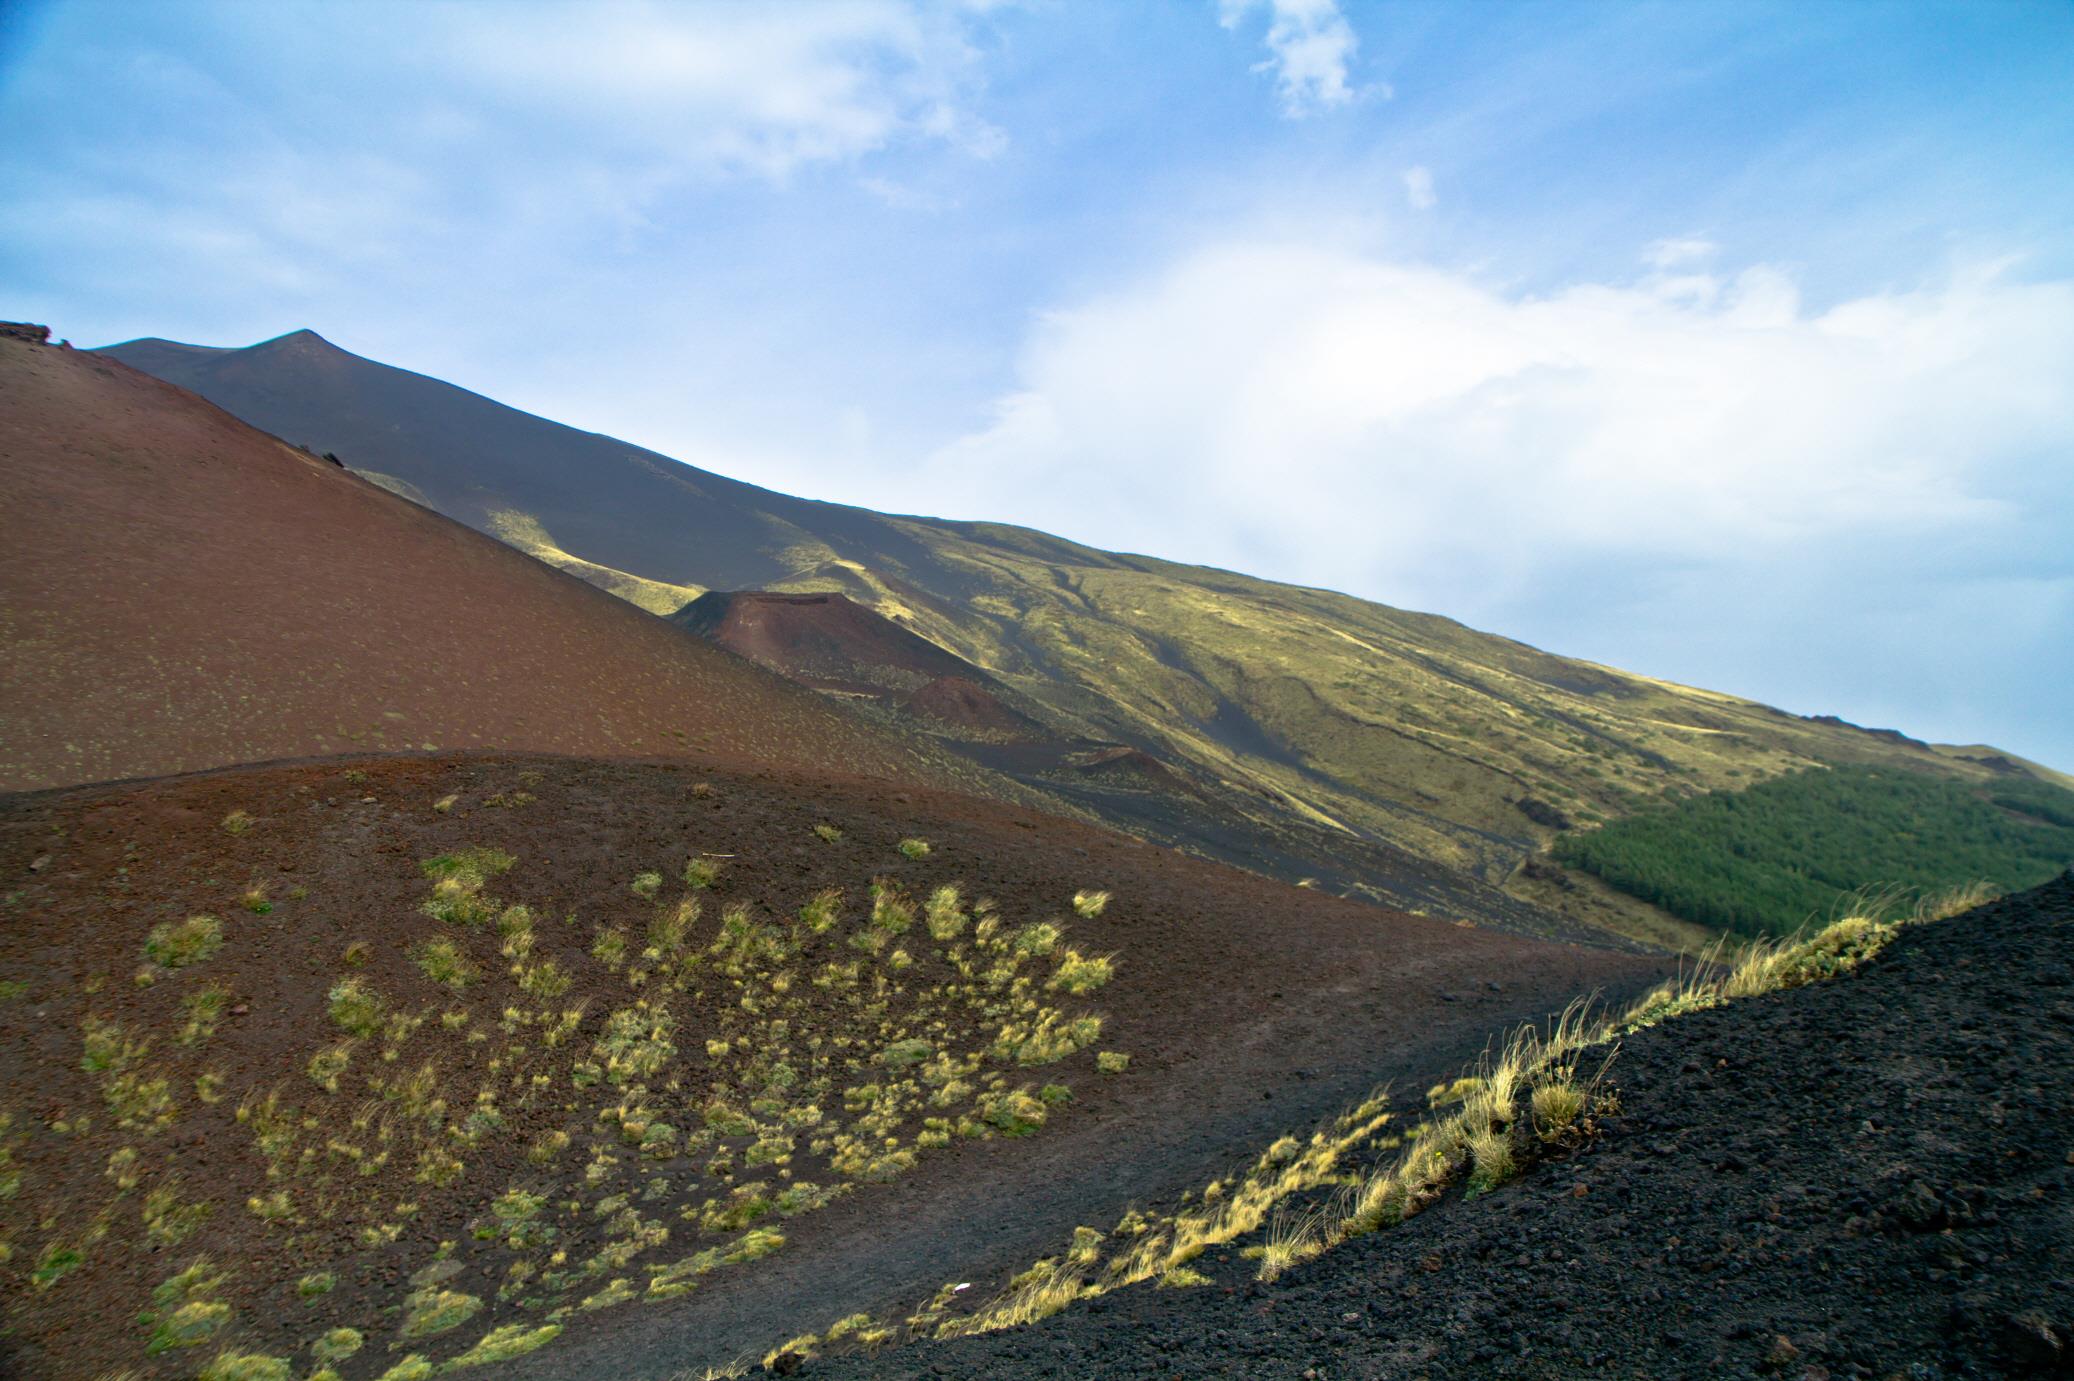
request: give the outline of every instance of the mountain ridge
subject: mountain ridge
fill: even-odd
[[[1407,893],[1369,864],[1336,865],[1335,848],[1382,845],[1533,903],[1682,944],[1697,938],[1659,916],[1535,875],[1559,822],[1587,828],[1657,801],[1742,785],[1823,763],[1874,763],[1986,781],[2002,752],[1927,746],[1549,652],[1433,614],[1399,610],[1348,595],[1091,547],[1012,524],[899,515],[783,495],[560,424],[293,333],[239,352],[144,341],[108,349],[273,431],[415,488],[439,511],[502,536],[522,519],[528,547],[600,583],[669,600],[668,588],[841,594],[958,657],[1039,707],[1063,737],[1139,749],[1222,801],[1255,839],[1302,862],[1266,866],[1356,896],[1477,913],[1456,899]]]
[[[351,751],[492,746],[614,756],[768,755],[775,761],[952,782],[987,775],[921,741],[858,722],[783,679],[682,638],[621,602],[258,430],[186,391],[93,354],[0,339],[0,592],[5,592],[0,684],[10,711],[0,726],[0,790],[35,789]]]

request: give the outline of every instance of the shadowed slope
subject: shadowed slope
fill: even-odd
[[[710,750],[805,766],[951,782],[954,774],[889,734],[840,714],[810,694],[460,525],[259,432],[186,392],[96,356],[0,340],[0,704],[0,789],[18,789],[366,748],[498,746],[606,756]]]

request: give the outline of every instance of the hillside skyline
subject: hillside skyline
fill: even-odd
[[[2074,16],[2048,5],[1609,8],[1571,16],[1537,8],[1267,2],[1141,6],[581,6],[523,11],[168,4],[144,10],[77,1],[13,6],[0,54],[1,165],[21,195],[0,222],[0,284],[17,314],[86,344],[149,336],[237,346],[307,326],[344,347],[781,492],[896,511],[1023,524],[1072,539],[1430,610],[1567,655],[1948,741],[1994,741],[2054,764],[2074,761],[2061,692],[2074,664],[2074,567],[2062,541],[2074,423],[2074,199],[2058,169],[2074,120],[2062,82]]]

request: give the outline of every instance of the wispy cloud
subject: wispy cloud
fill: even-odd
[[[46,122],[40,137],[0,146],[0,173],[25,196],[0,216],[0,227],[30,242],[72,225],[104,280],[134,274],[147,298],[168,282],[262,278],[291,293],[347,283],[373,263],[404,266],[449,246],[478,264],[524,242],[534,252],[634,253],[659,223],[658,203],[681,190],[753,181],[782,184],[817,166],[863,165],[885,151],[945,150],[983,160],[1001,152],[1006,137],[978,111],[984,80],[969,7],[926,0],[872,0],[777,6],[722,0],[694,6],[623,0],[574,5],[272,6],[163,4],[135,24],[131,6],[80,0],[51,14],[79,38],[11,76],[5,113],[15,121],[65,107],[128,112]]]
[[[1274,73],[1284,115],[1299,118],[1352,102],[1355,92],[1349,81],[1349,67],[1360,43],[1335,0],[1220,0],[1220,24],[1234,31],[1254,11],[1265,8],[1270,16],[1264,40],[1271,56],[1254,70]]]
[[[955,11],[892,0],[777,6],[742,2],[672,5],[643,0],[611,0],[582,6],[440,6],[426,12],[434,29],[424,44],[432,62],[479,97],[555,120],[556,126],[673,163],[781,176],[801,164],[858,157],[904,138],[940,140],[986,156],[998,151],[1003,136],[968,108],[978,63]]]
[[[1700,236],[1682,236],[1660,239],[1647,246],[1643,254],[1643,261],[1662,272],[1708,262],[1717,254],[1719,247],[1712,241]]]
[[[1433,175],[1430,169],[1422,165],[1417,165],[1403,171],[1402,178],[1408,203],[1414,210],[1423,211],[1432,209],[1437,201]]]

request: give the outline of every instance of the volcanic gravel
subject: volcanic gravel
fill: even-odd
[[[1855,976],[1699,1013],[1627,1038],[1610,1075],[1623,1107],[1594,1144],[1475,1202],[1453,1198],[1397,1228],[1351,1242],[1265,1286],[1235,1251],[1202,1260],[1210,1287],[1116,1291],[1027,1329],[807,1363],[811,1377],[1639,1377],[1941,1378],[2074,1375],[2074,873],[2052,883],[1944,923],[1911,928]]]
[[[64,1109],[95,1108],[100,1098],[81,1067],[80,1030],[89,1011],[144,1035],[184,1088],[203,1054],[178,1042],[178,984],[111,982],[89,994],[87,977],[131,973],[152,925],[202,912],[222,916],[229,939],[207,974],[241,998],[205,1050],[227,1093],[214,1107],[184,1102],[181,1123],[143,1148],[229,1206],[266,1190],[262,1165],[232,1114],[247,1090],[301,1085],[308,1050],[332,1037],[323,1004],[349,942],[364,941],[385,991],[414,1008],[445,1000],[403,957],[426,932],[419,860],[473,845],[501,848],[519,860],[497,886],[547,916],[611,917],[636,873],[703,851],[729,860],[714,895],[786,915],[825,886],[860,891],[880,875],[919,895],[947,882],[1017,918],[1060,917],[1073,938],[1116,956],[1117,976],[1100,995],[1106,1042],[1133,1056],[1126,1075],[1097,1076],[1090,1050],[1046,1070],[1075,1094],[1037,1137],[953,1142],[904,1176],[787,1223],[785,1251],[668,1303],[577,1313],[553,1347],[498,1370],[501,1377],[665,1376],[763,1352],[802,1327],[933,1291],[953,1269],[987,1275],[1025,1263],[1084,1222],[1222,1175],[1258,1141],[1332,1114],[1389,1076],[1422,1088],[1493,1025],[1544,1014],[1585,988],[1632,993],[1657,979],[1660,961],[1459,927],[1302,890],[1018,807],[862,778],[793,775],[759,766],[605,762],[501,754],[437,755],[292,763],[0,798],[0,975],[26,988],[0,1007],[0,1109],[15,1113],[28,1192],[0,1200],[0,1230],[34,1250],[51,1230],[22,1216],[57,1189],[69,1218],[86,1221],[108,1197],[102,1167],[131,1138],[103,1117],[77,1137],[45,1131]],[[351,1254],[331,1295],[282,1310],[295,1280],[327,1254],[236,1211],[218,1212],[180,1251],[239,1263],[226,1297],[240,1308],[240,1345],[289,1352],[326,1326],[363,1326],[403,1293],[402,1277],[466,1230],[486,1199],[521,1173],[531,1128],[515,1122],[471,1153],[469,1177],[434,1195],[401,1163],[365,1189],[424,1201],[396,1244]],[[52,1290],[33,1289],[19,1265],[0,1277],[0,1377],[188,1376],[181,1354],[144,1361],[136,1316],[169,1266],[149,1252],[103,1252]],[[1087,886],[1115,893],[1099,920],[1068,918],[1068,899]],[[397,1359],[372,1346],[337,1369],[353,1381],[377,1376]],[[257,882],[279,900],[264,915],[244,911],[238,896]],[[682,1046],[700,1050],[700,1009],[684,1007]],[[913,835],[932,842],[925,858],[903,858],[896,844]],[[494,971],[494,938],[484,932],[477,966]],[[603,988],[571,990],[568,1000],[614,1001]],[[251,820],[240,834],[222,828],[233,809]],[[838,827],[833,844],[810,831],[815,822]]]

